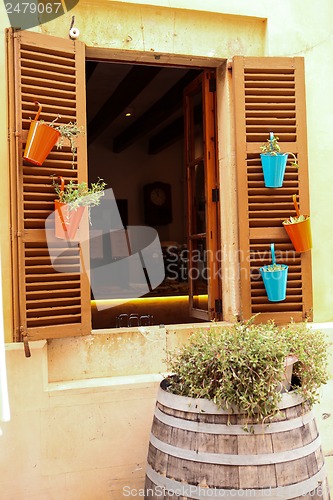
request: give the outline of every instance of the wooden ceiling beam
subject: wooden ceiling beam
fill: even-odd
[[[134,99],[155,77],[161,70],[161,68],[156,66],[145,66],[135,65],[132,68],[123,79],[109,98],[88,125],[87,140],[90,145],[100,134]]]
[[[184,117],[182,116],[175,120],[161,130],[149,140],[148,150],[148,154],[155,154],[159,153],[168,147],[180,140],[184,137]],[[197,104],[194,108],[194,124],[202,123],[202,106]]]
[[[153,136],[149,141],[148,150],[148,154],[152,154],[151,155],[159,153],[165,149],[178,141],[183,137],[184,133],[184,120],[183,116],[175,120],[167,126],[163,128],[160,132]]]
[[[155,128],[182,107],[183,99],[183,93],[184,87],[188,85],[200,72],[197,70],[189,70],[182,78],[141,116],[121,133],[113,139],[113,152],[117,153],[121,152],[131,145],[137,140]]]

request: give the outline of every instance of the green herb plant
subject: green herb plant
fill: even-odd
[[[237,322],[230,326],[213,326],[208,329],[194,331],[188,343],[179,350],[170,352],[166,358],[171,374],[167,378],[169,391],[176,394],[193,398],[205,398],[214,402],[218,407],[226,409],[235,407],[244,414],[247,423],[264,422],[277,415],[279,411],[278,405],[282,397],[281,390],[278,390],[285,378],[285,361],[287,356],[296,356],[298,360],[294,365],[294,373],[299,383],[292,386],[311,407],[318,399],[318,389],[328,381],[327,360],[327,342],[323,331],[314,331],[305,323],[293,323],[284,327],[278,327],[271,321],[264,324],[254,324],[254,317],[246,322]]]
[[[281,153],[280,146],[278,142],[279,141],[279,137],[272,135],[272,137],[268,138],[266,143],[259,147],[262,153],[262,154],[266,154],[270,155],[275,156]],[[299,168],[299,165],[296,156],[292,153],[290,152],[284,153],[293,157],[294,161],[291,162],[291,166],[296,167],[294,168]]]
[[[86,182],[78,183],[72,180],[71,180],[64,186],[64,190],[62,191],[60,186],[53,175],[52,184],[58,197],[60,202],[68,204],[70,211],[77,210],[79,206],[84,206],[90,208],[99,205],[102,196],[104,196],[104,191],[106,184],[103,179],[98,178],[98,182],[92,183],[90,188]],[[90,212],[89,214],[89,221],[90,219]]]
[[[84,133],[84,130],[82,126],[78,126],[76,122],[70,122],[66,124],[59,124],[55,122],[62,116],[58,115],[49,125],[60,133],[60,137],[56,145],[57,149],[61,149],[64,145],[66,138],[69,142],[72,155],[72,166],[73,170],[75,165],[74,166],[75,157],[77,150],[77,139],[80,134]]]
[[[268,272],[281,271],[286,269],[286,265],[280,264],[278,264],[274,263],[266,266],[262,266],[264,267],[262,268],[264,272]]]
[[[294,217],[291,216],[287,219],[283,221],[283,224],[287,225],[289,224],[293,224],[305,221],[305,220],[309,219],[309,216],[303,215],[301,213],[301,215]]]

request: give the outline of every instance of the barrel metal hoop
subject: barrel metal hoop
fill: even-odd
[[[267,465],[271,465],[288,462],[305,457],[316,451],[320,446],[320,436],[310,443],[302,447],[275,453],[271,453],[254,455],[246,455],[215,453],[198,452],[194,450],[184,449],[162,442],[151,433],[150,439],[150,443],[158,450],[171,456],[190,461],[224,465],[246,466]]]
[[[270,434],[288,431],[296,429],[308,424],[314,419],[314,413],[311,411],[301,416],[288,420],[281,421],[268,424],[249,424],[251,432],[245,430],[243,424],[231,424],[233,425],[199,422],[191,420],[187,420],[163,413],[157,406],[155,409],[155,416],[158,420],[166,425],[189,431],[208,434],[244,435],[257,434]]]
[[[246,492],[249,492],[248,498],[256,500],[267,498],[271,500],[288,500],[309,493],[318,489],[325,480],[326,474],[325,465],[314,475],[308,479],[291,485],[260,489],[253,488],[245,489],[234,489],[206,488],[177,481],[166,477],[159,474],[151,468],[148,463],[146,471],[146,475],[154,485],[158,488],[161,493],[164,490],[171,492],[175,495],[184,497],[196,500],[200,500],[210,498],[247,498]],[[145,498],[149,499],[149,495],[147,492]]]
[[[201,398],[191,398],[189,397],[176,395],[166,391],[160,387],[157,396],[157,401],[166,407],[182,411],[194,413],[217,414],[241,414],[236,407],[231,407],[227,409],[218,408],[212,401]],[[279,409],[283,410],[303,403],[304,399],[294,391],[290,393],[283,393],[281,400],[278,405]]]

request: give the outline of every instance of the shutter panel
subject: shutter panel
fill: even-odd
[[[311,252],[299,254],[295,251],[282,225],[282,220],[295,214],[292,198],[293,193],[297,194],[302,214],[310,214],[309,204],[306,125],[305,84],[303,58],[244,58],[238,55],[233,62],[232,71],[234,90],[238,203],[240,253],[241,315],[245,319],[256,313],[260,313],[259,321],[274,319],[276,323],[286,323],[292,318],[296,321],[311,318],[312,310]],[[300,165],[299,171],[288,162],[283,187],[275,189],[265,188],[260,159],[260,147],[268,139],[270,130],[280,138],[281,151],[294,153],[297,157]],[[270,263],[270,242],[275,242],[277,261],[289,265],[286,301],[269,303],[259,271],[260,266]]]
[[[43,107],[40,119],[50,122],[60,113],[59,123],[77,122],[86,129],[85,116],[85,46],[81,43],[26,31],[14,32],[8,29],[8,79],[10,111],[9,122],[12,201],[12,227],[15,306],[19,308],[15,328],[25,340],[33,340],[87,334],[91,332],[90,288],[87,276],[80,272],[80,260],[81,248],[75,247],[68,249],[60,239],[49,252],[58,252],[63,248],[64,253],[59,257],[64,272],[57,272],[52,268],[45,232],[45,219],[53,212],[55,194],[51,175],[63,176],[66,184],[70,179],[87,182],[86,138],[82,133],[79,137],[77,157],[73,166],[71,150],[67,144],[59,151],[54,147],[42,166],[35,166],[23,161],[23,153],[31,118],[35,117],[37,109],[34,100],[39,101]]]

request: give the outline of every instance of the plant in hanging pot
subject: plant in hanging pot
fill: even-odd
[[[52,182],[59,199],[54,200],[55,208],[55,234],[57,238],[74,240],[84,212],[87,208],[90,221],[90,208],[99,205],[102,196],[104,196],[104,191],[106,184],[103,179],[99,179],[89,187],[86,182],[78,183],[72,180],[65,186],[64,177],[59,177],[60,185],[55,181],[54,177]]]
[[[286,296],[287,280],[288,270],[288,266],[283,264],[277,264],[276,261],[275,254],[274,243],[271,243],[271,250],[272,264],[267,265],[260,268],[260,272],[262,277],[267,295],[269,301],[273,302],[277,302],[285,300]]]
[[[295,160],[290,164],[298,169],[298,164],[296,156],[292,153],[288,152],[284,153],[280,152],[280,146],[278,142],[279,138],[272,132],[270,132],[270,136],[266,143],[260,147],[261,151],[260,155],[264,177],[265,186],[272,188],[282,187],[288,156],[291,155]]]
[[[319,387],[328,381],[327,362],[327,341],[323,332],[314,330],[304,323],[278,327],[272,322],[256,324],[252,320],[227,326],[212,325],[209,329],[197,329],[181,349],[169,352],[167,360],[170,374],[160,383],[150,439],[146,472],[146,499],[149,491],[165,489],[166,497],[171,489],[187,499],[228,496],[226,492],[234,491],[235,496],[245,496],[247,487],[255,498],[268,497],[289,499],[308,494],[318,486],[319,475],[323,485],[326,480],[322,454],[315,422],[310,408],[318,399]],[[285,382],[286,370],[291,364],[294,372],[290,392],[286,392]],[[307,473],[301,477],[295,476],[294,460],[298,460],[298,466]],[[314,460],[314,466],[311,470],[307,468],[307,460]]]
[[[76,122],[70,122],[66,124],[57,124],[56,122],[57,118],[49,125],[61,134],[58,140],[56,145],[57,149],[62,149],[62,148],[67,140],[70,144],[70,148],[72,155],[72,167],[74,170],[74,166],[75,157],[77,150],[77,139],[79,135],[83,133],[83,127],[79,127]]]
[[[39,121],[39,117],[42,110],[42,106],[39,102],[35,101],[35,103],[39,108],[35,117],[31,122],[24,151],[23,158],[29,162],[35,165],[41,166],[54,146],[57,145],[57,149],[61,149],[66,141],[69,142],[72,155],[72,166],[74,169],[74,162],[77,149],[77,138],[83,131],[83,127],[79,127],[76,123],[60,124],[56,122],[62,116],[58,115],[50,124],[46,124],[43,120]]]
[[[282,222],[283,225],[287,233],[291,240],[296,251],[301,252],[306,252],[312,248],[312,238],[310,220],[310,216],[301,214],[299,208],[296,197],[296,193],[293,196],[293,202],[295,209],[296,213],[296,217],[291,216],[287,219]]]

